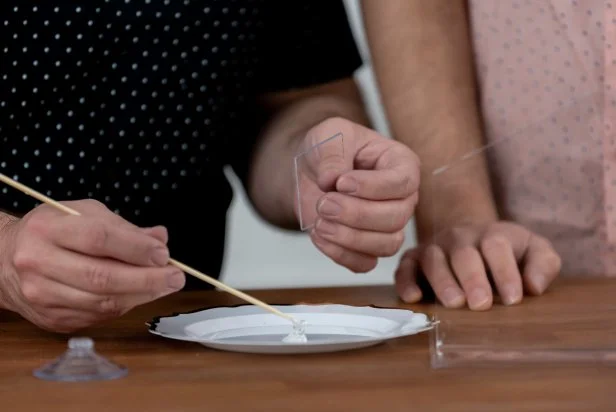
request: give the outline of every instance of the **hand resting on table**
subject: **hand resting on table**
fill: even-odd
[[[515,223],[502,221],[483,225],[458,226],[438,234],[433,242],[426,242],[413,249],[408,250],[402,257],[395,275],[397,293],[406,302],[416,302],[422,299],[423,293],[419,286],[419,276],[423,276],[434,292],[438,300],[446,307],[459,308],[467,305],[471,310],[487,310],[493,305],[494,294],[491,283],[493,282],[495,291],[506,305],[518,304],[522,299],[524,292],[534,295],[542,295],[560,272],[561,260],[548,240]]]

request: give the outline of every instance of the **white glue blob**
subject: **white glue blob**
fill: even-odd
[[[307,342],[307,338],[305,332],[306,321],[302,320],[297,321],[293,320],[293,328],[292,332],[283,339],[283,343],[303,343]]]

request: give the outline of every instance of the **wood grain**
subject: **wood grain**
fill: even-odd
[[[155,316],[193,310],[208,306],[244,304],[239,300],[223,292],[186,292],[177,294],[134,310],[122,318],[93,328],[82,333],[93,338],[100,353],[129,368],[129,376],[116,381],[85,383],[57,383],[40,381],[32,376],[32,370],[53,359],[65,350],[67,338],[38,330],[14,314],[0,311],[0,409],[10,411],[187,411],[477,411],[616,411],[616,367],[606,365],[549,366],[540,364],[514,367],[431,369],[427,334],[392,341],[376,347],[341,353],[298,356],[238,354],[212,350],[195,344],[169,340],[149,334],[144,323]],[[446,316],[464,321],[489,322],[504,316],[513,321],[533,320],[533,327],[541,328],[542,313],[550,313],[542,322],[551,322],[555,313],[573,305],[596,306],[598,302],[611,303],[616,296],[616,280],[561,280],[543,297],[526,299],[517,307],[496,307],[490,312],[474,313],[464,310],[448,311]],[[401,305],[390,286],[374,287],[255,291],[254,295],[269,303],[327,302],[412,308],[423,312],[433,308],[425,305]],[[616,330],[616,318],[610,318],[610,311],[600,311],[606,336]]]

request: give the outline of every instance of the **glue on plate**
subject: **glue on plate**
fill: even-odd
[[[288,343],[303,343],[307,342],[307,338],[305,332],[305,328],[306,324],[305,320],[293,321],[293,329],[291,333],[284,338],[283,337],[283,342]]]

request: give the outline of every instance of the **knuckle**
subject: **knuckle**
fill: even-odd
[[[80,202],[81,203],[86,207],[94,209],[107,209],[105,205],[101,202],[95,199],[85,199]]]
[[[384,256],[390,257],[396,254],[400,249],[405,239],[405,235],[403,231],[398,231],[391,236],[391,240],[387,244]]]
[[[369,214],[365,207],[360,206],[356,207],[345,207],[345,203],[344,199],[336,200],[341,207],[343,211],[340,215],[345,217],[340,219],[343,223],[347,223],[351,226],[357,226],[360,222],[365,221],[369,218]]]
[[[156,273],[152,272],[153,273],[148,273],[144,278],[143,283],[143,287],[145,291],[153,295],[156,295],[161,289],[159,285],[159,282],[157,282],[158,276],[157,278]]]
[[[21,286],[21,292],[25,300],[31,304],[36,305],[41,305],[44,301],[44,292],[40,286],[34,281],[27,277],[22,279]]]
[[[338,227],[333,236],[333,240],[338,243],[342,245],[355,245],[359,244],[364,243],[360,237],[359,233],[357,231],[341,225],[337,225]]]
[[[465,240],[469,238],[469,230],[464,227],[458,226],[451,229],[450,228],[449,235],[453,242],[465,242]]]
[[[334,131],[342,132],[344,134],[348,134],[354,127],[353,123],[346,119],[342,117],[336,116],[332,116],[322,121],[317,127],[322,130],[331,133]]]
[[[399,175],[398,180],[398,185],[402,188],[403,192],[410,196],[417,191],[418,187],[417,180],[410,174],[405,174]]]
[[[354,266],[353,272],[356,273],[365,273],[369,272],[375,268],[377,264],[377,259],[375,258],[371,258],[373,259],[366,259],[359,262]]]
[[[109,233],[105,224],[101,222],[91,222],[87,227],[85,235],[90,248],[94,252],[99,252],[105,250],[108,244]]]
[[[452,261],[458,261],[462,262],[467,261],[476,257],[478,253],[476,249],[471,246],[465,245],[463,246],[457,246],[453,247],[451,253],[451,257]]]
[[[332,260],[339,264],[344,265],[345,261],[345,257],[347,254],[344,249],[343,249],[339,247],[333,247],[328,250],[327,249],[326,253]]]
[[[123,308],[119,301],[114,297],[105,297],[100,303],[100,313],[107,316],[113,317],[117,317],[123,315]]]
[[[47,216],[47,213],[35,213],[27,217],[24,222],[23,227],[24,233],[30,233],[34,235],[41,236],[46,235],[48,230],[49,224],[49,216]]]
[[[443,259],[445,256],[443,249],[438,245],[436,244],[429,244],[425,246],[425,247],[422,251],[422,259],[436,258],[437,259]]]
[[[30,249],[26,248],[19,248],[14,254],[12,260],[13,267],[19,272],[27,271],[32,270],[36,270],[39,264],[38,262],[39,260],[36,254],[31,253]]]
[[[111,276],[110,272],[106,270],[103,266],[97,265],[91,265],[86,269],[85,274],[88,283],[95,292],[103,292],[109,290],[111,283]]]
[[[391,214],[391,230],[395,231],[399,231],[406,227],[407,224],[410,219],[410,214],[406,207],[402,209],[395,212]]]
[[[502,250],[507,248],[511,248],[511,244],[509,240],[505,235],[498,233],[490,234],[483,237],[480,242],[480,247],[483,254],[488,254],[495,250]]]
[[[402,246],[406,238],[404,230],[399,230],[394,236],[394,242],[395,250],[394,254],[398,252]]]

